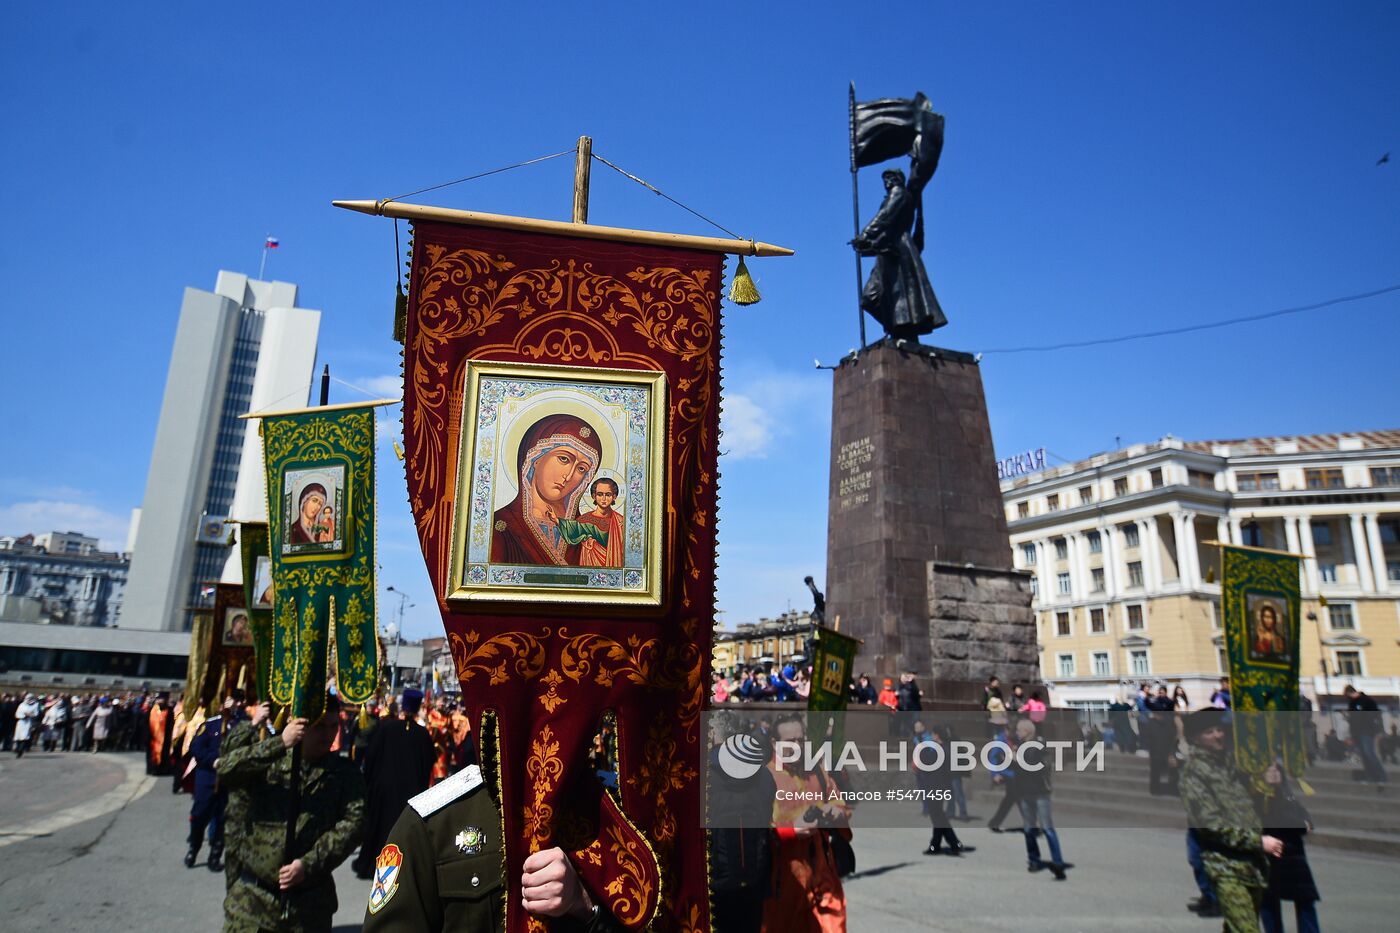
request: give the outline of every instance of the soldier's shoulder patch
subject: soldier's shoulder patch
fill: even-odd
[[[396,844],[390,843],[384,846],[376,861],[371,893],[369,898],[368,909],[370,914],[376,914],[385,906],[394,895],[399,887],[398,880],[404,857],[402,850]]]
[[[408,805],[422,818],[426,818],[449,804],[474,790],[482,784],[482,777],[479,767],[472,765],[454,774],[409,800]]]

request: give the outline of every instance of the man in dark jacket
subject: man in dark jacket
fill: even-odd
[[[363,845],[353,864],[356,875],[365,880],[372,878],[376,859],[409,799],[428,789],[437,753],[430,733],[415,720],[424,698],[422,691],[410,688],[402,696],[399,719],[383,719],[374,728],[364,759],[364,773],[368,791],[368,802]]]
[[[776,786],[772,773],[765,765],[772,752],[766,738],[745,734],[742,722],[727,718],[712,724],[713,745],[707,758],[706,808],[714,828],[709,831],[709,857],[714,929],[736,933],[757,933],[762,928],[763,902],[771,893],[773,831],[771,827]]]
[[[1362,762],[1364,779],[1377,785],[1378,791],[1387,781],[1387,775],[1377,753],[1377,740],[1383,731],[1382,717],[1378,704],[1364,692],[1349,684],[1343,692],[1348,701],[1348,722],[1352,738]]]
[[[204,834],[208,829],[210,842],[209,870],[215,872],[223,871],[224,833],[224,814],[228,793],[219,786],[217,767],[220,758],[223,738],[241,714],[242,698],[232,695],[225,699],[220,715],[208,718],[201,725],[190,746],[190,756],[195,763],[193,801],[190,816],[189,847],[184,860],[187,868],[194,868]]]

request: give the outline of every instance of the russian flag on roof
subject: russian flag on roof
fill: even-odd
[[[265,248],[271,249],[275,249],[279,247],[279,241],[276,237],[268,236],[265,243]]]

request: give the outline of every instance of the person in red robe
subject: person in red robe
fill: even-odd
[[[516,461],[519,484],[517,497],[494,513],[489,560],[495,563],[554,566],[578,566],[580,544],[566,540],[560,528],[560,519],[574,519],[581,494],[598,467],[600,447],[596,431],[582,419],[568,414],[547,415],[529,427],[520,441]]]
[[[811,772],[798,769],[801,761],[783,765],[776,760],[769,764],[777,790],[774,808],[774,824],[778,842],[772,855],[776,891],[763,903],[762,933],[846,933],[846,906],[843,887],[832,854],[829,833],[842,833],[849,839],[849,829],[843,828],[850,815],[850,806],[832,794],[837,785],[819,766]],[[774,725],[778,742],[804,742],[805,730],[800,717],[782,718]],[[816,819],[810,819],[814,806],[820,813]],[[810,798],[819,796],[824,801],[818,805]]]
[[[581,567],[623,567],[625,560],[623,537],[623,518],[614,508],[619,492],[618,484],[611,478],[604,477],[595,480],[590,488],[590,493],[595,505],[594,509],[579,516],[578,523],[591,525],[599,530],[603,538],[601,543],[595,536],[589,536],[581,542],[579,555]]]
[[[170,744],[173,730],[173,724],[165,695],[156,697],[148,715],[149,734],[147,772],[153,774],[168,774]]]
[[[435,757],[431,773],[431,783],[435,784],[449,776],[449,766],[451,747],[451,723],[447,711],[445,698],[439,697],[436,702],[434,708],[428,711],[427,716],[426,727],[433,742],[435,753]]]

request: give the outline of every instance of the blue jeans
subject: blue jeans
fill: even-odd
[[[1277,897],[1270,897],[1266,895],[1261,904],[1260,919],[1264,933],[1283,933],[1284,929],[1282,921],[1281,900]],[[1294,901],[1296,926],[1299,933],[1320,933],[1320,928],[1315,901]]]
[[[1051,801],[1049,795],[1019,799],[1018,804],[1023,823],[1028,861],[1033,868],[1045,864],[1041,857],[1037,836],[1043,833],[1049,847],[1052,864],[1061,864],[1063,860],[1059,839],[1053,824]]]
[[[1367,780],[1380,784],[1387,783],[1387,776],[1385,770],[1378,757],[1376,751],[1377,735],[1363,735],[1356,738],[1356,747],[1361,758]]]
[[[1194,829],[1188,829],[1186,837],[1186,844],[1188,859],[1196,883],[1203,899],[1215,901],[1215,894],[1208,876],[1205,870],[1199,838]]]
[[[951,790],[952,797],[951,804],[952,815],[965,820],[968,816],[966,800],[961,776],[954,775],[952,779]]]

